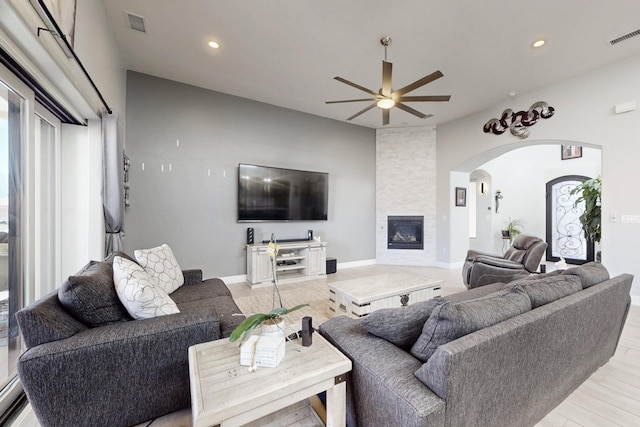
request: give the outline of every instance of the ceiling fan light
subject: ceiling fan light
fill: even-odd
[[[381,99],[377,102],[377,106],[380,108],[384,109],[388,109],[392,108],[395,104],[395,102],[393,99],[389,98],[383,98],[385,99]]]

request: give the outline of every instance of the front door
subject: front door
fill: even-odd
[[[546,260],[556,262],[563,258],[570,264],[581,264],[594,260],[594,247],[593,242],[587,242],[579,218],[584,211],[584,202],[574,206],[575,200],[580,196],[569,194],[575,187],[589,178],[584,176],[572,175],[557,178],[546,183],[546,208],[547,212],[546,225],[546,238],[548,246]]]

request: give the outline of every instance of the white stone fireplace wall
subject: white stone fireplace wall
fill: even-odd
[[[388,264],[434,266],[436,260],[436,126],[429,127],[378,129],[376,133],[376,259],[378,264]],[[389,215],[398,216],[424,216],[424,250],[397,249],[387,250],[387,219]]]

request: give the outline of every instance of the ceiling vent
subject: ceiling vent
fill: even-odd
[[[640,35],[640,29],[633,31],[617,38],[610,40],[610,44],[612,45],[616,45],[616,44],[634,37]]]
[[[133,13],[126,12],[128,19],[129,25],[131,29],[142,32],[142,33],[146,33],[146,28],[145,19],[144,17],[132,14]]]

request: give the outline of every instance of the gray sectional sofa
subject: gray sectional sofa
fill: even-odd
[[[362,319],[353,319],[342,316],[331,319],[320,326],[320,332],[353,361],[353,369],[347,380],[347,420],[349,426],[481,426],[504,427],[532,426],[560,403],[614,354],[630,305],[631,275],[625,274],[612,278],[601,264],[590,263],[560,272],[529,276],[507,284],[497,283],[402,308],[379,310]]]
[[[202,280],[201,270],[183,270],[185,284],[170,295],[180,309],[180,313],[142,320],[133,320],[120,303],[113,288],[112,256],[101,262],[91,262],[76,275],[70,277],[58,291],[44,297],[18,312],[16,316],[26,348],[18,362],[19,377],[41,426],[92,426],[127,427],[190,406],[188,346],[227,337],[245,317],[232,315],[240,312],[224,282],[218,279]]]

